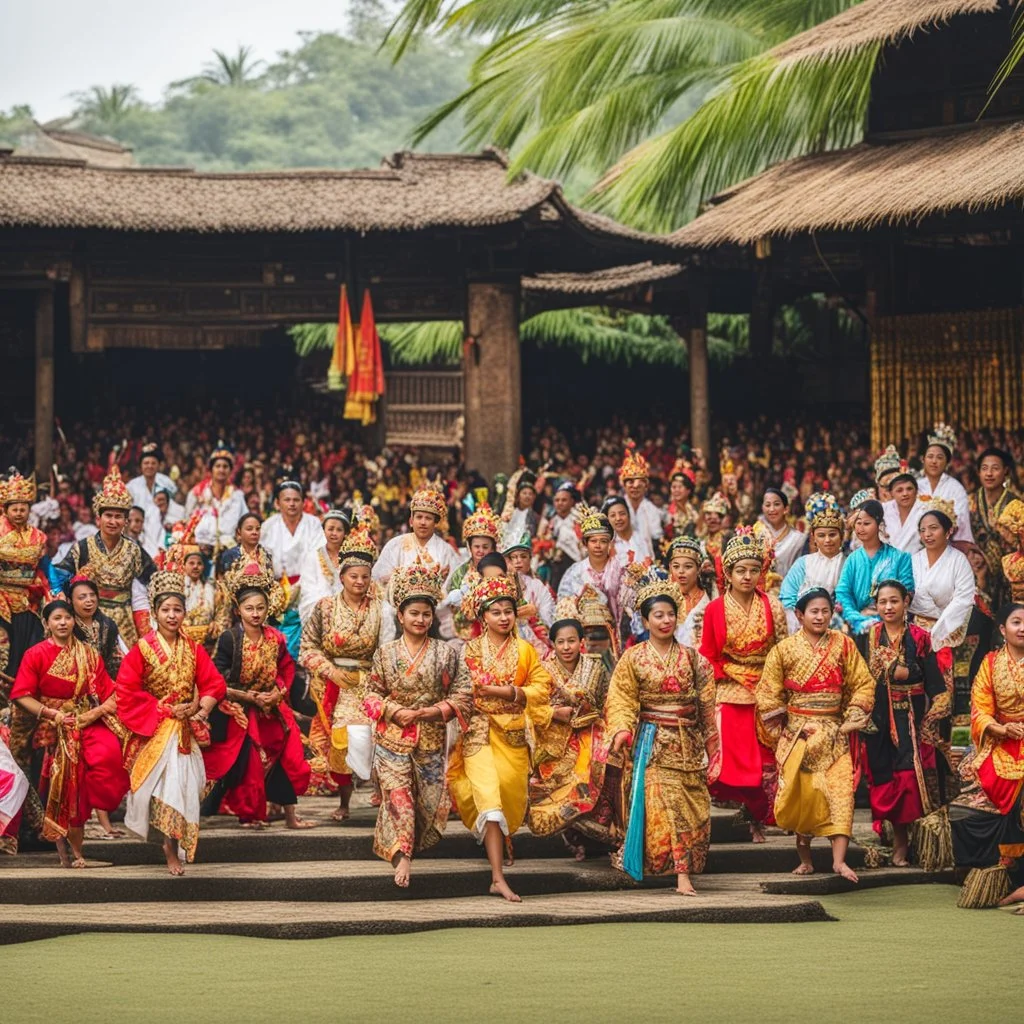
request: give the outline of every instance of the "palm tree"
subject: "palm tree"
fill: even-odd
[[[465,120],[467,146],[490,140],[513,152],[512,173],[527,167],[544,174],[563,175],[582,164],[599,180],[591,201],[633,224],[655,230],[674,229],[693,216],[705,198],[781,159],[816,150],[853,144],[861,136],[879,44],[872,43],[828,57],[790,58],[775,49],[794,35],[854,6],[860,0],[460,0],[407,0],[389,34],[397,59],[416,37],[431,29],[454,35],[483,35],[492,40],[474,64],[469,88],[419,127],[417,141],[457,111]]]
[[[257,70],[266,64],[263,60],[251,60],[253,47],[239,45],[235,54],[231,55],[218,49],[213,49],[214,59],[206,63],[201,74],[172,83],[172,88],[204,84],[231,87],[243,87],[252,84],[257,76]]]
[[[94,86],[86,91],[72,94],[76,102],[75,117],[86,118],[100,122],[105,125],[113,125],[120,121],[127,112],[141,105],[138,89],[135,85],[115,84],[108,87]]]

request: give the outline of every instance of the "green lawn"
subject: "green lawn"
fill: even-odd
[[[207,936],[106,934],[69,937],[0,948],[5,1024],[138,1020],[144,1022],[323,1021],[578,1021],[635,1024],[651,1021],[749,1022],[800,1021],[886,1022],[1007,1021],[1020,1018],[1018,983],[1024,934],[1024,919],[1002,911],[962,911],[955,908],[956,889],[935,885],[879,889],[822,900],[837,922],[782,925],[706,925],[638,924],[486,930],[449,930],[408,935],[293,941]]]

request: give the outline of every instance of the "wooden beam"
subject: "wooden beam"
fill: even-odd
[[[750,343],[750,354],[756,365],[764,365],[764,361],[771,356],[774,338],[774,302],[769,258],[759,252],[754,264],[753,273],[753,288],[749,329]]]
[[[54,340],[54,294],[53,287],[37,292],[35,316],[35,348],[36,374],[34,439],[35,449],[35,470],[37,481],[43,482],[49,479],[53,458],[53,433],[55,413]]]
[[[689,286],[689,330],[687,339],[689,362],[691,440],[692,447],[701,449],[710,466],[714,462],[711,450],[710,405],[707,336],[707,279],[699,272],[695,270],[687,275]]]
[[[464,358],[465,416],[465,460],[468,468],[477,470],[489,480],[498,472],[512,473],[516,467],[521,449],[522,432],[520,347],[519,342],[519,283],[515,281],[498,283],[469,283],[467,298],[467,341]]]

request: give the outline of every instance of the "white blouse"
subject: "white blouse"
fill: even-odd
[[[299,602],[299,620],[304,624],[321,598],[337,595],[342,590],[339,567],[333,564],[327,554],[325,545],[315,550],[307,552],[302,563],[299,582],[300,589]]]
[[[760,520],[773,542],[774,548],[775,570],[780,576],[784,577],[804,550],[808,539],[806,534],[795,529],[787,524],[777,533],[762,515]]]
[[[888,541],[891,545],[912,555],[923,548],[918,529],[920,518],[928,507],[926,502],[917,501],[908,513],[906,520],[901,523],[899,510],[895,498],[883,503],[884,519]]]
[[[927,550],[923,549],[913,555],[914,593],[910,608],[911,613],[936,620],[931,631],[933,649],[950,646],[949,639],[968,623],[974,605],[975,579],[966,555],[948,545],[944,553],[929,567]]]

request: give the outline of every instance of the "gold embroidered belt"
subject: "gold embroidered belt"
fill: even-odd
[[[925,692],[923,684],[916,684],[904,685],[891,683],[889,687],[891,693],[894,697],[897,696],[903,697],[923,695]]]
[[[831,708],[798,707],[790,704],[787,709],[788,713],[812,717],[828,717],[835,716],[839,710],[839,706]]]
[[[330,659],[332,663],[337,667],[354,671],[369,671],[372,667],[372,662],[368,660],[363,660],[340,657]]]
[[[640,721],[667,726],[678,726],[681,719],[692,717],[696,711],[695,704],[671,708],[663,708],[648,710],[641,710],[639,717]]]

